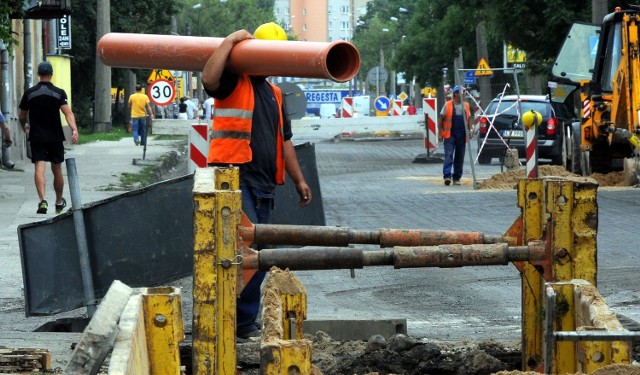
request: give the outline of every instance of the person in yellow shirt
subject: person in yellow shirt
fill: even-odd
[[[137,83],[136,88],[137,92],[131,95],[128,103],[131,113],[131,120],[133,136],[133,139],[136,146],[140,144],[144,146],[146,143],[146,119],[147,113],[152,120],[153,118],[153,113],[151,107],[149,98],[142,91],[142,86]]]

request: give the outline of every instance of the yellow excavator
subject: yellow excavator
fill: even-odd
[[[573,25],[560,51],[552,69],[552,78],[549,82],[550,99],[574,98],[573,108],[580,109],[580,118],[565,130],[565,149],[567,153],[567,167],[573,172],[588,176],[593,172],[607,173],[618,170],[627,170],[627,184],[637,184],[640,144],[640,6],[631,6],[626,11],[616,7],[615,12],[606,16],[601,26],[579,23]],[[579,96],[574,92],[579,89]]]

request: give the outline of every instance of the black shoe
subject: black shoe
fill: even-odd
[[[447,178],[445,178],[444,183],[445,185],[449,186],[451,183],[451,179]]]
[[[261,331],[259,329],[243,334],[238,334],[236,338],[236,342],[240,343],[244,343],[250,341],[252,337],[253,338],[256,338],[261,336]]]
[[[60,214],[66,206],[66,201],[63,197],[62,199],[62,203],[60,204],[55,203],[55,208],[56,214]]]
[[[46,200],[42,200],[39,204],[38,206],[37,213],[40,214],[46,214],[47,212],[48,207],[48,203]]]

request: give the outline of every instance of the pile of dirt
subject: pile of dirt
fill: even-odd
[[[509,345],[490,340],[477,343],[436,343],[418,339],[409,336],[398,334],[386,339],[380,335],[374,335],[367,341],[356,340],[352,341],[334,340],[324,332],[320,331],[313,335],[305,334],[305,339],[312,341],[312,362],[324,375],[399,375],[428,374],[451,375],[531,375],[539,373],[521,371],[521,348],[518,344]],[[248,342],[237,344],[237,361],[239,373],[246,375],[260,375],[260,338],[255,338]],[[640,375],[640,366],[609,365],[593,373],[597,375]],[[632,349],[632,358],[636,363],[640,361],[640,343],[636,343]],[[190,374],[191,355],[189,346],[189,353],[180,359],[187,364],[187,374]],[[181,346],[181,354],[185,354]]]
[[[487,341],[476,344],[438,344],[419,340],[409,336],[399,334],[387,339],[379,335],[374,335],[367,341],[342,341],[334,340],[321,330],[314,335],[304,335],[312,344],[312,362],[323,374],[342,375],[365,374],[397,374],[410,375],[414,374],[471,375],[491,374],[500,371],[517,369],[520,365],[520,348],[508,347],[493,341]],[[249,342],[238,345],[238,363],[242,373],[248,375],[259,374],[259,342]]]
[[[478,189],[511,189],[516,187],[520,179],[525,178],[525,168],[510,170],[493,175],[490,179],[478,182]],[[616,187],[630,186],[626,177],[626,173],[622,171],[617,172],[611,172],[606,174],[594,173],[590,176],[590,179],[595,180],[601,187],[605,187],[618,186]],[[588,180],[589,177],[584,177],[569,172],[561,166],[543,165],[538,168],[538,173],[539,177],[549,177],[553,176],[558,177],[574,179],[581,179]]]
[[[617,172],[612,172],[605,174],[598,173],[594,173],[590,176],[598,182],[600,186],[629,186],[627,179],[627,174],[623,171],[619,171]]]
[[[525,168],[518,168],[493,175],[490,179],[478,182],[478,189],[512,189],[517,185],[519,180],[525,178],[526,172]],[[566,169],[560,166],[543,165],[538,167],[538,173],[539,177],[546,177],[550,176],[578,178],[581,176],[579,176],[567,171]]]

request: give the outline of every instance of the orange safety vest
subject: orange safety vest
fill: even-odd
[[[446,139],[450,138],[454,111],[453,98],[445,103],[445,116],[443,120],[443,125],[442,138]],[[468,127],[470,119],[470,108],[469,103],[464,102],[464,106],[466,111],[466,123]]]
[[[213,120],[210,146],[207,162],[211,164],[242,164],[250,162],[253,156],[250,145],[253,114],[254,108],[254,90],[248,75],[240,75],[237,85],[233,92],[225,99],[217,100],[213,112]],[[270,83],[279,111],[278,131],[276,142],[276,184],[284,184],[285,177],[283,120],[282,105],[282,93],[278,87]]]

